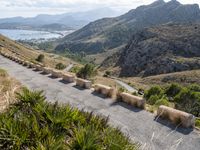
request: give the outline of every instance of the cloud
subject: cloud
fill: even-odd
[[[0,18],[14,16],[18,15],[23,16],[34,16],[38,14],[45,13],[51,14],[76,11],[86,11],[90,9],[93,9],[103,7],[107,7],[112,8],[118,10],[122,12],[125,12],[138,6],[151,3],[156,0],[0,0],[0,9],[1,11]],[[200,5],[200,0],[179,0],[180,2],[185,4],[188,3],[199,3]],[[168,1],[170,0],[166,0],[164,1]]]

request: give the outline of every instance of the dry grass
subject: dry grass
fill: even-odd
[[[173,73],[159,75],[146,77],[145,78],[137,77],[122,78],[122,80],[133,85],[137,88],[147,89],[153,86],[153,85],[157,85],[164,86],[171,83],[175,83],[175,82],[180,84],[184,86],[185,85],[191,84],[193,83],[200,84],[200,70],[194,70],[190,71],[186,71]]]
[[[115,80],[108,78],[100,76],[97,76],[93,79],[95,84],[100,84],[112,87],[119,87],[119,86],[115,81]]]
[[[61,63],[66,64],[64,65],[69,65],[70,63],[77,64],[77,62],[75,62],[72,60],[68,58],[63,57],[58,55],[47,53],[45,52],[32,49],[21,44],[11,40],[1,35],[0,36],[0,41],[1,49],[5,51],[7,53],[12,54],[16,56],[24,59],[30,61],[35,62],[35,60],[38,56],[39,54],[43,54],[45,57],[44,61],[44,65],[50,67],[55,68],[56,64]]]
[[[8,105],[14,102],[15,102],[15,93],[21,89],[21,84],[12,78],[7,74],[5,70],[1,69],[0,70],[0,111],[2,111],[6,109]]]

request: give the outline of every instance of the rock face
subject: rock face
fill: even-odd
[[[169,23],[191,23],[200,22],[200,13],[199,6],[195,4],[193,5],[181,5],[177,0],[172,0],[166,3],[162,0],[159,0],[149,5],[141,6],[132,10],[125,14],[121,16],[113,18],[106,18],[98,20],[87,25],[81,29],[63,38],[60,43],[56,48],[57,51],[62,51],[65,49],[69,49],[73,52],[78,52],[83,51],[88,54],[92,54],[102,52],[111,49],[116,48],[128,42],[134,33],[146,27],[151,27],[157,25]]]
[[[140,31],[133,36],[132,39],[122,52],[118,53],[118,57],[117,60],[115,55],[113,59],[117,62],[115,65],[121,68],[120,76],[146,76],[167,73],[196,69],[200,69],[200,24],[186,25],[171,25],[164,25],[145,29],[142,31]],[[111,57],[103,63],[112,62],[112,57]]]

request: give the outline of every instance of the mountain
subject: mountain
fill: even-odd
[[[144,28],[162,24],[171,23],[179,23],[200,22],[200,10],[198,4],[190,5],[183,5],[176,0],[172,0],[168,2],[164,2],[163,0],[159,0],[149,5],[141,6],[132,10],[125,14],[121,16],[112,18],[106,18],[95,21],[90,23],[84,27],[69,35],[60,40],[60,44],[56,47],[56,51],[62,51],[69,48],[73,52],[78,52],[83,51],[89,54],[94,54],[117,48],[127,43],[133,34],[140,30]]]
[[[162,25],[154,27],[147,28],[134,34],[130,41],[127,45],[123,50],[108,58],[102,63],[102,68],[109,68],[107,67],[119,68],[115,72],[117,75],[125,77],[138,76],[146,76],[162,74],[190,70],[200,69],[200,24],[169,24],[167,25]]]
[[[116,11],[109,8],[100,8],[96,9],[82,12],[77,12],[67,13],[56,15],[50,15],[42,14],[35,17],[29,18],[17,17],[0,19],[0,28],[6,28],[19,29],[23,28],[28,29],[39,29],[40,27],[47,26],[54,24],[60,24],[61,26],[65,26],[65,28],[64,29],[68,27],[69,28],[77,29],[82,27],[92,21],[105,17],[111,17],[116,16],[120,13]]]

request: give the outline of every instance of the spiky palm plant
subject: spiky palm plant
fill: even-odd
[[[102,117],[96,116],[91,113],[86,113],[70,107],[69,105],[63,106],[58,105],[58,103],[52,104],[45,102],[45,97],[41,91],[30,91],[27,89],[23,89],[22,93],[18,93],[17,96],[18,102],[12,105],[8,111],[0,114],[0,149],[4,150],[25,150],[29,149],[34,150],[67,150],[71,149],[78,150],[87,150],[110,149],[116,150],[125,149],[130,150],[128,149],[134,148],[134,144],[129,144],[129,139],[124,137],[120,131],[109,127],[107,123],[108,119],[103,119]]]

